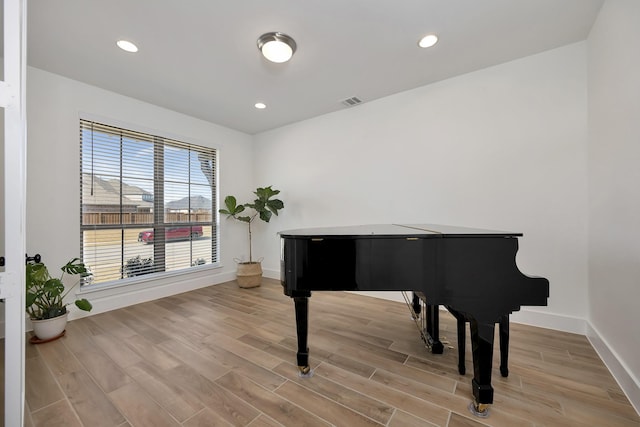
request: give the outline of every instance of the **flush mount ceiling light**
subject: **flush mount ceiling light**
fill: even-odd
[[[266,59],[272,62],[281,63],[288,61],[296,50],[296,42],[289,36],[283,33],[277,32],[271,32],[264,34],[258,38],[257,43],[258,48]]]
[[[438,37],[434,34],[430,34],[425,36],[418,42],[418,45],[422,48],[426,48],[434,46],[437,42],[438,41]]]
[[[259,102],[255,103],[254,107],[257,109],[264,109],[266,108],[266,104],[262,102]]]
[[[119,48],[120,48],[125,51],[129,52],[134,53],[138,51],[138,47],[133,43],[129,41],[125,40],[120,40],[116,43]]]

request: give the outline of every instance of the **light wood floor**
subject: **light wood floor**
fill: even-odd
[[[493,377],[495,395],[488,419],[473,417],[466,408],[471,399],[471,355],[467,344],[467,376],[457,374],[457,349],[446,348],[444,355],[432,355],[425,348],[404,304],[340,292],[315,292],[310,301],[310,349],[315,375],[310,379],[299,379],[295,365],[295,326],[292,300],[283,295],[279,282],[266,279],[260,288],[240,289],[231,282],[70,322],[65,337],[47,344],[27,345],[26,374],[27,426],[154,426],[327,426],[543,426],[640,426],[639,417],[584,336],[512,324],[509,378],[500,377],[496,350]],[[454,318],[442,313],[442,333],[452,345],[456,342]]]

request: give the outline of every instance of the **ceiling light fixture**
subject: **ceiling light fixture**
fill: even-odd
[[[283,33],[277,32],[272,32],[264,34],[258,38],[257,43],[258,48],[266,59],[272,62],[281,63],[288,61],[296,51],[297,46],[295,41],[289,36]]]
[[[129,52],[134,53],[138,51],[138,47],[133,43],[129,41],[125,40],[120,40],[116,43],[119,48],[120,48],[125,51]]]
[[[430,34],[425,36],[418,42],[418,45],[422,48],[426,48],[434,46],[438,41],[438,37],[434,34]]]
[[[254,105],[256,109],[264,109],[266,108],[266,104],[265,104],[261,102],[256,102],[258,103],[254,103],[256,104]]]

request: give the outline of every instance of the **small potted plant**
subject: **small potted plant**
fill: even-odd
[[[68,313],[66,306],[70,304],[63,301],[66,296],[80,280],[66,291],[63,281],[64,275],[79,275],[81,279],[92,275],[78,257],[71,260],[61,267],[62,273],[59,278],[52,277],[44,263],[40,262],[38,255],[38,260],[29,260],[26,265],[26,311],[31,320],[36,338],[35,342],[49,341],[63,335],[66,326]],[[74,303],[80,310],[89,311],[93,308],[91,303],[86,299],[77,299]]]
[[[122,272],[125,277],[131,277],[140,276],[145,274],[149,274],[154,272],[154,267],[152,258],[143,258],[139,255],[128,259],[126,263],[122,268]]]
[[[249,260],[244,262],[238,262],[237,277],[238,286],[245,288],[255,287],[260,285],[262,276],[261,261],[254,261],[252,254],[252,232],[251,225],[254,220],[258,218],[265,222],[269,222],[273,214],[278,215],[278,211],[284,208],[284,204],[281,199],[272,198],[281,192],[278,190],[272,189],[272,185],[267,187],[258,187],[254,193],[257,198],[251,203],[237,204],[237,198],[230,195],[225,197],[224,201],[226,209],[219,209],[219,213],[226,215],[228,219],[232,218],[248,225],[249,247]],[[252,211],[246,212],[247,208]]]

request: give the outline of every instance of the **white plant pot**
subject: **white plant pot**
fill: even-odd
[[[37,338],[42,341],[52,339],[61,335],[64,330],[65,330],[67,322],[68,312],[64,314],[54,318],[42,320],[31,320],[33,328],[33,331]]]

